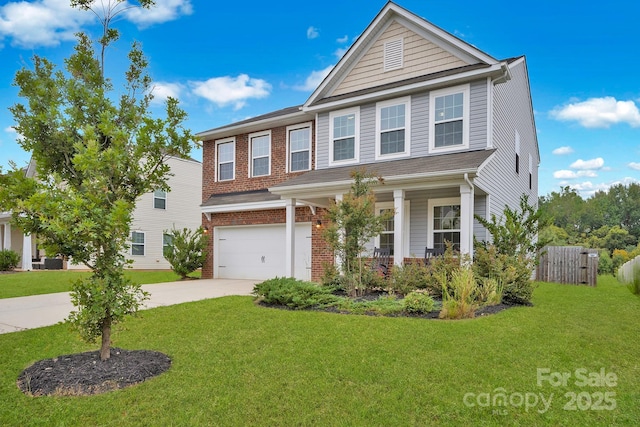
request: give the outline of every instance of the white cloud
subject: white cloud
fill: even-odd
[[[566,121],[576,121],[581,125],[588,128],[608,128],[612,125],[620,123],[626,123],[633,127],[640,127],[640,111],[634,101],[619,101],[612,97],[603,97],[601,98],[591,98],[582,102],[571,103],[562,107],[557,107],[550,112],[551,116],[557,120]]]
[[[57,46],[62,41],[74,40],[76,32],[80,31],[81,27],[95,19],[92,13],[71,8],[68,0],[42,0],[31,2],[11,2],[0,7],[0,39],[11,38],[11,45],[23,48],[32,48],[38,46]]]
[[[337,59],[341,59],[347,51],[349,49],[345,47],[346,48],[339,48],[334,51],[334,55],[335,55]]]
[[[598,176],[596,172],[592,170],[581,170],[576,172],[569,170],[560,170],[553,173],[554,178],[559,179],[572,179],[588,177],[596,177]]]
[[[175,20],[184,15],[190,15],[194,12],[191,4],[191,0],[155,0],[155,4],[149,9],[135,7],[128,9],[124,13],[127,19],[131,21],[140,27],[144,28],[154,24]],[[132,5],[126,3],[127,7]]]
[[[295,86],[294,89],[302,91],[312,91],[316,89],[324,79],[331,71],[335,65],[331,65],[322,70],[314,71],[310,72],[312,73],[306,78],[304,85]]]
[[[635,170],[640,171],[640,163],[636,162],[630,162],[629,164],[628,162],[628,167]]]
[[[320,36],[319,35],[318,29],[312,26],[309,26],[307,30],[307,38],[310,39],[314,39]]]
[[[337,43],[342,44],[347,43],[349,41],[349,37],[350,36],[346,35],[342,37],[337,39],[336,40]]]
[[[565,155],[573,153],[575,151],[569,146],[563,146],[558,148],[557,148],[552,151],[552,154],[557,155]]]
[[[596,192],[601,191],[608,191],[612,186],[620,184],[624,185],[628,185],[634,183],[640,183],[636,178],[626,177],[622,179],[605,183],[594,183],[590,181],[586,181],[581,183],[573,184],[561,183],[561,185],[570,185],[570,187],[576,190],[583,197],[588,197],[593,196]]]
[[[169,96],[178,100],[184,89],[185,89],[183,85],[178,83],[160,82],[154,82],[152,93],[154,97],[151,103],[158,104],[163,104]]]
[[[254,98],[259,99],[269,96],[271,89],[271,85],[264,80],[252,78],[245,74],[234,77],[227,76],[212,78],[205,81],[195,81],[190,83],[195,94],[211,101],[221,107],[227,106],[232,104],[237,111],[245,105],[247,100]]]
[[[604,162],[603,158],[594,158],[596,159],[586,160],[578,159],[573,163],[569,166],[573,169],[587,170],[600,169],[604,166]]]
[[[82,27],[95,21],[96,17],[92,12],[70,7],[69,0],[37,0],[32,2],[22,1],[9,2],[0,7],[0,42],[4,39],[11,39],[11,45],[28,49],[43,46],[56,46],[65,41],[75,40],[75,33],[82,31]],[[142,28],[157,23],[165,22],[176,19],[182,15],[188,15],[193,12],[191,0],[156,0],[154,6],[150,9],[143,9],[126,2],[116,6],[116,10],[123,11],[123,16]]]

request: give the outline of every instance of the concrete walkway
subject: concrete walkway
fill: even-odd
[[[6,333],[53,325],[64,320],[74,308],[68,292],[60,293],[0,299],[0,333]],[[251,295],[254,285],[260,281],[248,280],[203,279],[199,280],[172,282],[144,285],[142,289],[150,293],[150,298],[145,301],[145,309],[231,295]]]

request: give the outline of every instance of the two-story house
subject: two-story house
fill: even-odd
[[[170,191],[158,190],[144,194],[138,199],[132,215],[131,236],[126,256],[132,262],[131,267],[135,269],[150,270],[169,270],[171,266],[162,254],[170,239],[166,232],[175,229],[189,228],[194,230],[201,226],[200,200],[202,173],[202,165],[199,161],[188,158],[169,157],[166,161],[171,171],[167,181]],[[36,269],[56,269],[87,270],[87,265],[65,262],[61,259],[47,259],[43,251],[38,248],[37,237],[26,234],[20,229],[11,225],[12,212],[0,212],[0,249],[11,249],[21,255],[20,268],[26,271]],[[35,177],[35,163],[33,159],[25,170],[28,177]]]
[[[321,236],[326,209],[350,190],[352,170],[363,167],[384,178],[385,185],[375,186],[377,210],[394,210],[393,220],[371,246],[391,248],[396,265],[411,257],[422,257],[426,248],[441,248],[449,240],[463,253],[473,253],[473,236],[483,241],[491,237],[474,218],[474,214],[487,218],[492,214],[500,216],[506,204],[515,209],[522,194],[527,194],[531,203],[537,203],[539,153],[526,62],[523,56],[499,60],[389,1],[304,104],[199,133],[198,137],[203,140],[203,226],[212,231],[211,249],[202,277],[260,279],[285,276],[316,280],[322,275],[322,263],[334,260]]]

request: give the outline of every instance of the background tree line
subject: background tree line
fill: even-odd
[[[584,199],[573,189],[563,186],[559,192],[552,192],[548,195],[539,197],[539,206],[544,215],[552,221],[541,233],[541,237],[550,240],[552,245],[573,245],[602,249],[600,255],[600,272],[605,273],[614,273],[620,265],[640,254],[640,184],[634,183],[628,185],[616,184],[607,191],[598,191],[590,198]]]

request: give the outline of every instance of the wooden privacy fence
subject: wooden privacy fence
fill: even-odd
[[[599,258],[597,249],[586,249],[581,247],[561,246],[546,246],[542,251],[539,264],[536,270],[536,280],[548,282],[567,284],[583,284],[591,286],[596,286]]]
[[[622,265],[618,270],[617,275],[618,279],[623,283],[629,283],[633,281],[635,277],[636,271],[640,271],[640,255]]]

